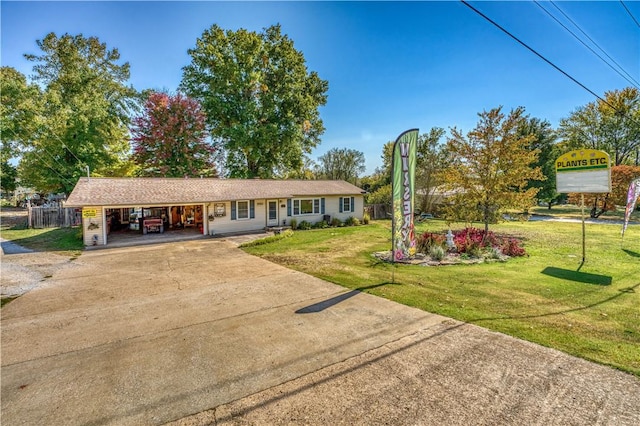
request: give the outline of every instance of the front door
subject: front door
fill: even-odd
[[[270,200],[269,199],[268,204],[267,215],[268,213],[267,224],[269,226],[277,226],[278,224],[278,201],[276,200]]]

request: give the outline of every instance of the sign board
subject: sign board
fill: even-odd
[[[87,208],[82,210],[82,217],[85,218],[93,218],[97,216],[97,209],[91,209]]]
[[[568,152],[559,157],[556,161],[556,191],[559,193],[607,193],[611,191],[611,168],[609,155],[604,151],[589,149],[581,149]]]

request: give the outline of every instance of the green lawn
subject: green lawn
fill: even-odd
[[[529,213],[533,214],[577,218],[581,218],[581,207],[577,205],[567,204],[555,205],[550,209],[545,206],[536,206],[529,209]],[[602,214],[598,219],[605,220],[624,220],[625,207],[617,207],[615,211],[608,211]],[[590,219],[590,206],[585,206],[584,210],[585,218]],[[637,214],[633,215],[637,218]]]
[[[80,228],[54,228],[36,229],[19,227],[15,227],[10,229],[2,229],[0,232],[1,237],[24,247],[39,251],[51,251],[62,252],[71,256],[77,256],[84,247],[82,239],[82,232]]]
[[[587,242],[586,261],[578,273],[582,255],[580,223],[538,222],[512,222],[490,226],[494,232],[511,234],[522,238],[529,257],[515,258],[505,263],[429,267],[386,264],[372,257],[372,253],[390,249],[390,221],[375,221],[367,226],[298,231],[291,237],[267,244],[244,248],[248,252],[352,289],[358,289],[408,305],[518,337],[626,371],[640,377],[640,225],[629,226],[622,246],[619,225],[586,225]],[[446,230],[446,224],[436,219],[417,225],[420,232]]]

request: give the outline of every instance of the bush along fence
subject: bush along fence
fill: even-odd
[[[82,224],[82,214],[81,209],[57,207],[29,207],[28,212],[28,226],[31,228],[53,228],[79,226]]]

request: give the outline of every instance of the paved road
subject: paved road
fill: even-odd
[[[3,425],[165,424],[171,422],[178,425],[235,424],[640,424],[640,381],[633,376],[571,357],[566,354],[340,287],[245,254],[228,241],[203,239],[177,243],[86,252],[70,267],[55,272],[44,287],[33,290],[2,308],[1,412]]]

